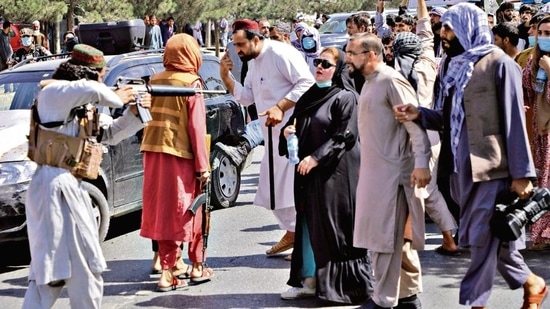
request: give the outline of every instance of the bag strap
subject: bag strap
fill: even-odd
[[[64,123],[64,121],[58,121],[43,123],[42,122],[40,119],[37,109],[37,106],[38,102],[35,98],[33,105],[31,107],[32,117],[33,115],[34,120],[37,124],[41,125],[47,128],[51,128],[63,125]]]

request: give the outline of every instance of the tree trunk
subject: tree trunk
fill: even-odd
[[[69,0],[68,8],[67,13],[67,31],[73,31],[74,25],[74,16],[75,0]]]

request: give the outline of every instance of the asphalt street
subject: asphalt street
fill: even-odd
[[[159,275],[150,275],[151,260],[152,256],[150,241],[139,236],[140,212],[112,220],[109,236],[102,246],[109,268],[103,275],[105,283],[102,309],[154,308],[319,308],[323,307],[340,308],[357,308],[357,306],[329,306],[315,299],[308,299],[289,301],[281,300],[279,294],[288,288],[287,283],[290,263],[283,259],[285,254],[271,258],[265,257],[265,250],[277,242],[283,234],[269,210],[251,205],[258,182],[259,164],[264,149],[259,148],[251,166],[244,171],[239,199],[235,207],[213,211],[207,264],[215,270],[215,277],[208,283],[190,286],[185,289],[163,293],[154,292]],[[458,291],[461,278],[465,271],[469,261],[467,252],[459,257],[443,257],[433,251],[441,242],[441,235],[433,223],[427,223],[426,250],[420,253],[422,263],[424,292],[420,296],[424,308],[431,309],[467,308],[458,305]],[[27,283],[28,269],[28,253],[24,245],[4,246],[0,258],[0,308],[21,308]],[[497,276],[488,308],[520,308],[522,303],[522,290],[510,291],[500,276]],[[550,285],[549,252],[527,252],[523,254],[533,271],[543,276]],[[68,296],[65,290],[53,308],[70,308]],[[550,300],[542,308],[550,308]]]

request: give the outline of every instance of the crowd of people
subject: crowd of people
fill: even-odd
[[[13,30],[12,27],[14,27],[10,21],[6,20],[2,22],[2,29],[0,39],[0,71],[4,70],[13,65],[28,59],[34,60],[40,57],[49,56],[53,54],[50,51],[47,36],[41,32],[41,26],[39,21],[35,20],[32,24],[32,29],[27,27],[20,29],[19,31],[21,43],[21,47],[14,51],[10,41]],[[64,43],[72,48],[76,43],[72,44],[67,37],[71,33],[74,38],[74,33],[70,32],[66,32],[64,35]]]
[[[424,212],[428,214],[441,230],[444,242],[435,251],[441,255],[458,256],[466,249],[473,260],[461,284],[460,304],[484,309],[488,300],[497,269],[512,289],[524,287],[524,308],[539,308],[547,292],[544,280],[529,270],[518,250],[524,248],[525,242],[504,242],[491,233],[490,223],[497,196],[503,190],[513,191],[522,199],[528,198],[535,186],[546,187],[548,168],[545,162],[548,117],[544,113],[545,88],[536,92],[537,71],[550,69],[545,50],[545,8],[540,13],[535,5],[523,5],[515,22],[512,3],[503,3],[495,15],[488,14],[474,4],[459,4],[449,8],[427,7],[424,1],[419,1],[416,16],[408,15],[404,6],[396,16],[384,15],[384,1],[378,1],[375,17],[365,13],[354,14],[346,21],[350,39],[344,47],[344,59],[335,48],[322,48],[316,27],[298,21],[290,27],[280,22],[264,27],[266,21],[236,23],[239,27],[233,29],[233,38],[222,61],[222,80],[242,105],[256,104],[268,127],[279,135],[279,155],[288,156],[285,138],[292,134],[298,136],[299,162],[285,182],[294,185],[294,242],[288,291],[282,293],[281,298],[290,299],[316,296],[329,302],[354,303],[368,300],[366,308],[420,308],[421,262],[416,252],[424,247]],[[547,220],[544,216],[530,227],[529,250],[548,249]],[[215,145],[239,163],[251,149],[242,145]],[[532,50],[524,64],[523,84],[519,67],[514,61],[525,48]],[[306,72],[297,70],[306,63],[316,84],[304,90]],[[289,162],[282,163],[275,156],[272,163],[277,171],[288,168]],[[288,230],[275,249],[288,248]],[[532,131],[523,110],[534,110]],[[295,57],[284,45],[294,46],[303,61],[296,62]],[[257,196],[265,194],[268,184],[261,179]],[[531,24],[531,33],[520,38],[521,28]],[[281,181],[277,175],[274,189],[279,197]],[[490,27],[490,16],[497,16],[497,26]],[[356,104],[346,93],[351,91],[358,95]],[[240,77],[240,83],[229,78],[228,71]],[[352,168],[359,171],[358,179],[348,173]],[[267,177],[268,169],[262,168],[259,178]],[[491,102],[479,108],[479,98]],[[326,187],[339,187],[328,196]],[[262,167],[270,163],[265,154]],[[274,64],[290,71],[271,68]],[[286,55],[270,51],[275,47]],[[340,67],[341,61],[346,63],[345,71]],[[297,88],[303,93],[296,98]]]
[[[265,253],[269,256],[292,250],[287,291],[280,293],[283,300],[313,297],[335,304],[359,304],[367,308],[421,308],[422,272],[418,250],[424,249],[426,212],[440,229],[444,239],[436,253],[455,257],[468,250],[472,259],[460,285],[459,304],[476,308],[486,308],[497,270],[511,289],[524,288],[523,309],[540,309],[548,292],[544,279],[530,271],[520,251],[526,242],[500,240],[490,227],[497,197],[502,191],[514,192],[519,199],[528,199],[535,186],[547,187],[550,175],[548,119],[550,52],[550,9],[527,5],[520,7],[520,21],[514,22],[513,8],[505,1],[494,16],[471,3],[462,3],[445,8],[428,8],[425,0],[418,0],[417,16],[408,15],[404,6],[398,16],[384,15],[384,0],[379,0],[375,16],[358,12],[346,20],[349,39],[343,49],[322,46],[317,28],[298,20],[291,25],[244,19],[223,23],[231,38],[220,61],[220,77],[230,93],[244,106],[255,106],[259,117],[250,122],[236,145],[215,144],[238,166],[255,146],[264,143],[267,149],[261,161],[258,189],[253,204],[271,209],[285,235]],[[157,243],[154,265],[160,273],[156,291],[165,292],[187,287],[187,279],[196,284],[212,281],[215,272],[207,266],[202,229],[203,213],[189,211],[192,202],[210,178],[204,99],[199,94],[188,97],[144,97],[143,104],[151,109],[152,119],[145,128],[142,145],[144,156],[144,185],[141,235]],[[53,163],[40,165],[29,187],[26,206],[32,261],[24,308],[51,308],[63,286],[67,286],[72,307],[99,308],[103,289],[101,272],[106,268],[93,224],[90,200],[84,197],[79,177]],[[43,129],[77,137],[80,118],[70,111],[76,107],[92,105],[120,106],[135,101],[135,94],[126,87],[115,93],[101,84],[105,68],[104,54],[88,45],[76,44],[71,58],[60,66],[50,81],[42,81],[35,108]],[[177,32],[169,18],[162,28],[155,16],[147,16],[147,49],[164,48],[164,71],[151,76],[151,84],[203,88],[198,72],[202,62],[198,21],[190,35]],[[114,143],[142,127],[133,105],[118,119],[100,122],[105,135],[102,141]],[[550,250],[550,214],[530,226],[530,250]],[[292,165],[286,139],[298,137],[298,163]],[[73,92],[87,95],[73,96],[69,104],[55,98]],[[182,254],[186,242],[190,265],[184,264]],[[40,243],[45,232],[49,237],[48,243]],[[496,25],[490,25],[490,18],[497,16]]]

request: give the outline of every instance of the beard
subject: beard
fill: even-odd
[[[461,54],[465,51],[464,47],[460,44],[459,40],[456,37],[451,40],[450,41],[446,39],[441,39],[442,43],[442,46],[446,54],[451,57]]]
[[[253,54],[252,53],[248,54],[240,53],[238,55],[241,60],[241,61],[246,62],[247,62],[255,58]]]
[[[395,59],[393,55],[388,55],[384,54],[384,61],[386,64],[387,65],[391,67],[395,67]]]
[[[442,23],[440,22],[436,23],[435,22],[432,26],[432,30],[435,34],[435,32],[440,30],[442,27]]]
[[[356,67],[353,63],[349,63],[348,66],[348,70],[350,78],[354,79],[358,77],[360,77],[364,74],[362,72],[364,65],[361,65],[361,67]]]

